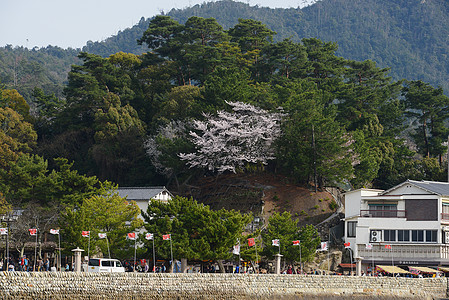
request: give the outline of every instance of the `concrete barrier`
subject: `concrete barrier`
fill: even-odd
[[[446,278],[405,278],[371,277],[327,276],[308,276],[264,274],[212,274],[120,273],[24,272],[1,272],[0,277],[0,288],[2,299],[180,299],[271,299],[280,298],[284,299],[311,298],[322,296],[333,298],[373,298],[440,299],[446,296],[447,283]]]

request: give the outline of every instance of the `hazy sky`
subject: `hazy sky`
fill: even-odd
[[[36,46],[43,47],[50,45],[66,48],[79,48],[85,45],[88,40],[100,41],[105,39],[121,30],[131,27],[137,23],[141,17],[148,18],[163,12],[167,12],[174,8],[180,9],[210,1],[196,0],[129,0],[125,1],[111,0],[0,0],[0,47],[10,44],[14,46],[24,46],[30,49]],[[243,0],[242,2],[252,5],[266,6],[276,8],[302,7],[312,0]]]

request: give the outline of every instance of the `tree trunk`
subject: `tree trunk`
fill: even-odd
[[[220,270],[220,273],[225,273],[225,269],[224,267],[223,260],[217,260],[218,265]]]

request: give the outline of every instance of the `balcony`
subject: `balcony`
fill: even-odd
[[[411,260],[426,261],[438,259],[449,259],[449,245],[424,243],[420,244],[391,244],[391,250],[385,248],[385,244],[389,244],[389,242],[385,242],[380,244],[376,244],[372,243],[372,250],[366,249],[365,244],[358,244],[358,255],[367,260],[371,259],[380,260],[391,260],[393,257],[395,261],[404,261]]]
[[[441,220],[445,222],[449,222],[449,213],[441,213]]]
[[[375,218],[405,218],[406,216],[406,211],[404,210],[361,210],[360,213],[360,217]],[[449,213],[448,215],[448,222],[449,220]]]

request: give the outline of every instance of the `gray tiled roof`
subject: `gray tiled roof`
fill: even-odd
[[[120,197],[127,197],[128,200],[149,200],[159,194],[160,192],[165,191],[170,194],[168,190],[163,186],[157,186],[153,187],[128,187],[118,188],[117,191]]]
[[[449,183],[447,182],[424,181],[420,181],[408,180],[404,183],[409,183],[435,194],[437,194],[443,196],[449,196]]]

